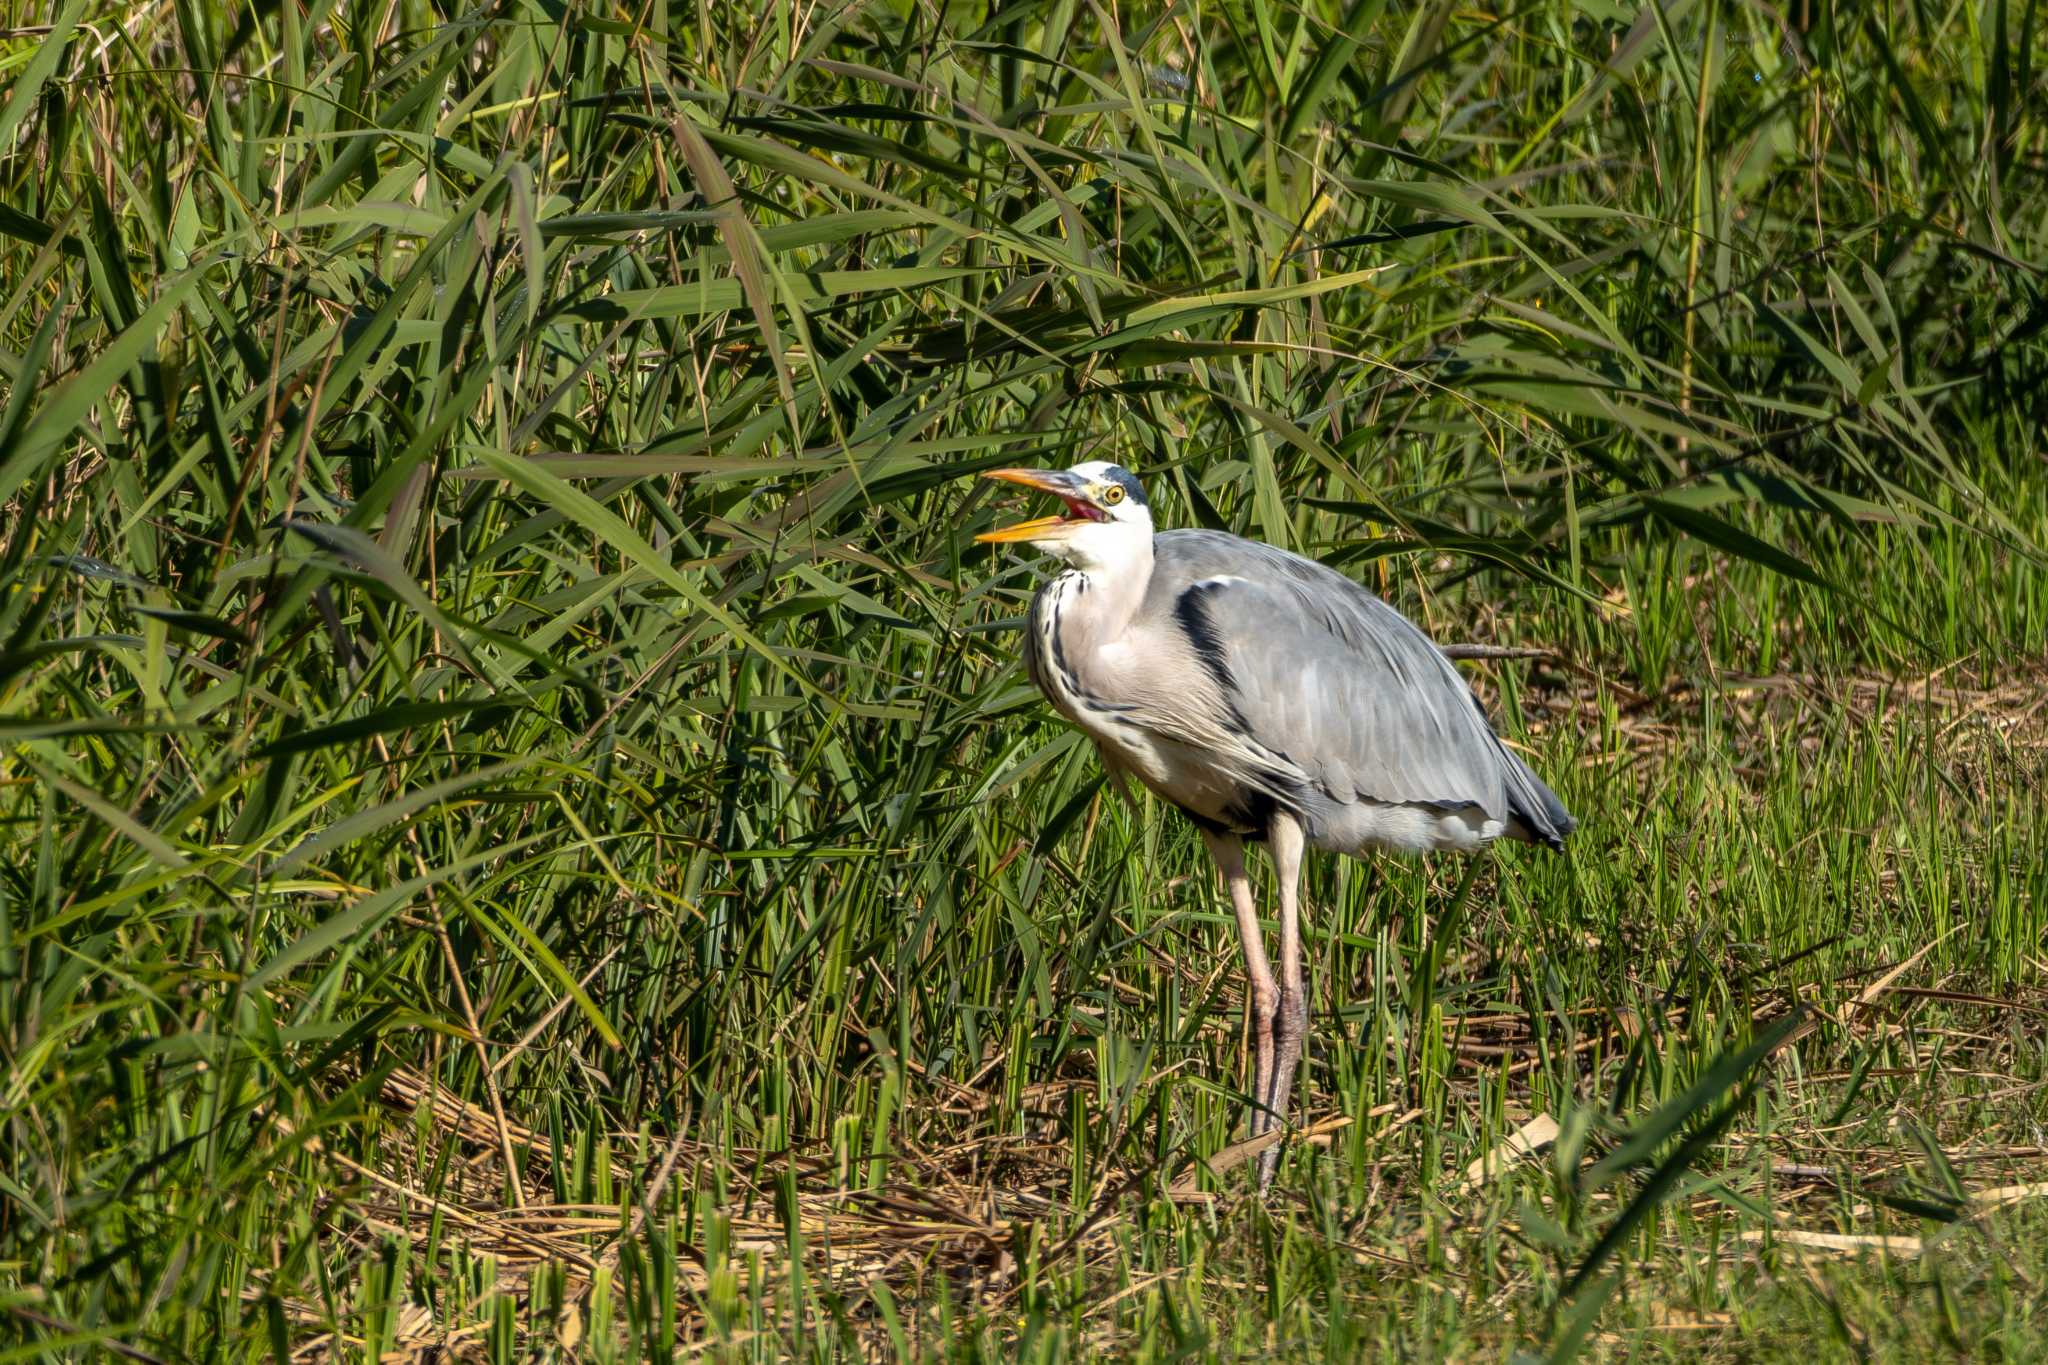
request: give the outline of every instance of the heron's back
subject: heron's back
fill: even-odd
[[[1316,844],[1353,853],[1369,848],[1469,847],[1502,835],[1559,848],[1576,823],[1561,801],[1496,735],[1468,684],[1426,635],[1373,593],[1327,566],[1272,546],[1219,532],[1182,530],[1155,534],[1153,576],[1138,615],[1150,628],[1178,630],[1221,696],[1229,739],[1214,746],[1240,782],[1301,816]]]

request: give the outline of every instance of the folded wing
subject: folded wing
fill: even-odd
[[[1511,834],[1557,847],[1574,823],[1560,802],[1497,738],[1465,680],[1420,629],[1364,588],[1321,564],[1260,543],[1212,532],[1180,531],[1155,537],[1155,567],[1145,611],[1170,615],[1231,708],[1225,723],[1248,752],[1233,767],[1312,819],[1320,802],[1406,804],[1446,811],[1473,809]]]

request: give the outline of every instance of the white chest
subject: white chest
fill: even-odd
[[[1126,719],[1136,680],[1132,673],[1140,661],[1121,633],[1105,629],[1090,598],[1091,582],[1080,572],[1069,572],[1050,582],[1034,603],[1029,624],[1028,662],[1032,679],[1062,715],[1100,744],[1122,747],[1135,739],[1135,728]]]
[[[1034,605],[1028,658],[1033,679],[1063,717],[1094,740],[1105,764],[1115,775],[1132,777],[1174,803],[1217,819],[1233,805],[1238,789],[1200,749],[1167,737],[1145,721],[1149,709],[1159,704],[1157,680],[1146,675],[1143,644],[1128,631],[1101,631],[1085,615],[1092,605],[1088,580],[1077,572],[1053,581]]]

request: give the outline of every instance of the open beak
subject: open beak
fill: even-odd
[[[1030,520],[977,535],[976,540],[982,543],[1040,542],[1057,537],[1063,529],[1107,519],[1106,515],[1094,506],[1081,481],[1067,471],[1012,468],[985,472],[984,477],[1017,484],[1059,496],[1067,506],[1063,514]]]

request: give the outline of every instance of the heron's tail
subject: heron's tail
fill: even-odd
[[[1564,840],[1577,828],[1577,822],[1556,794],[1516,755],[1500,745],[1499,751],[1503,762],[1503,776],[1508,807],[1507,835],[1527,842],[1544,844],[1554,850],[1562,851]]]

